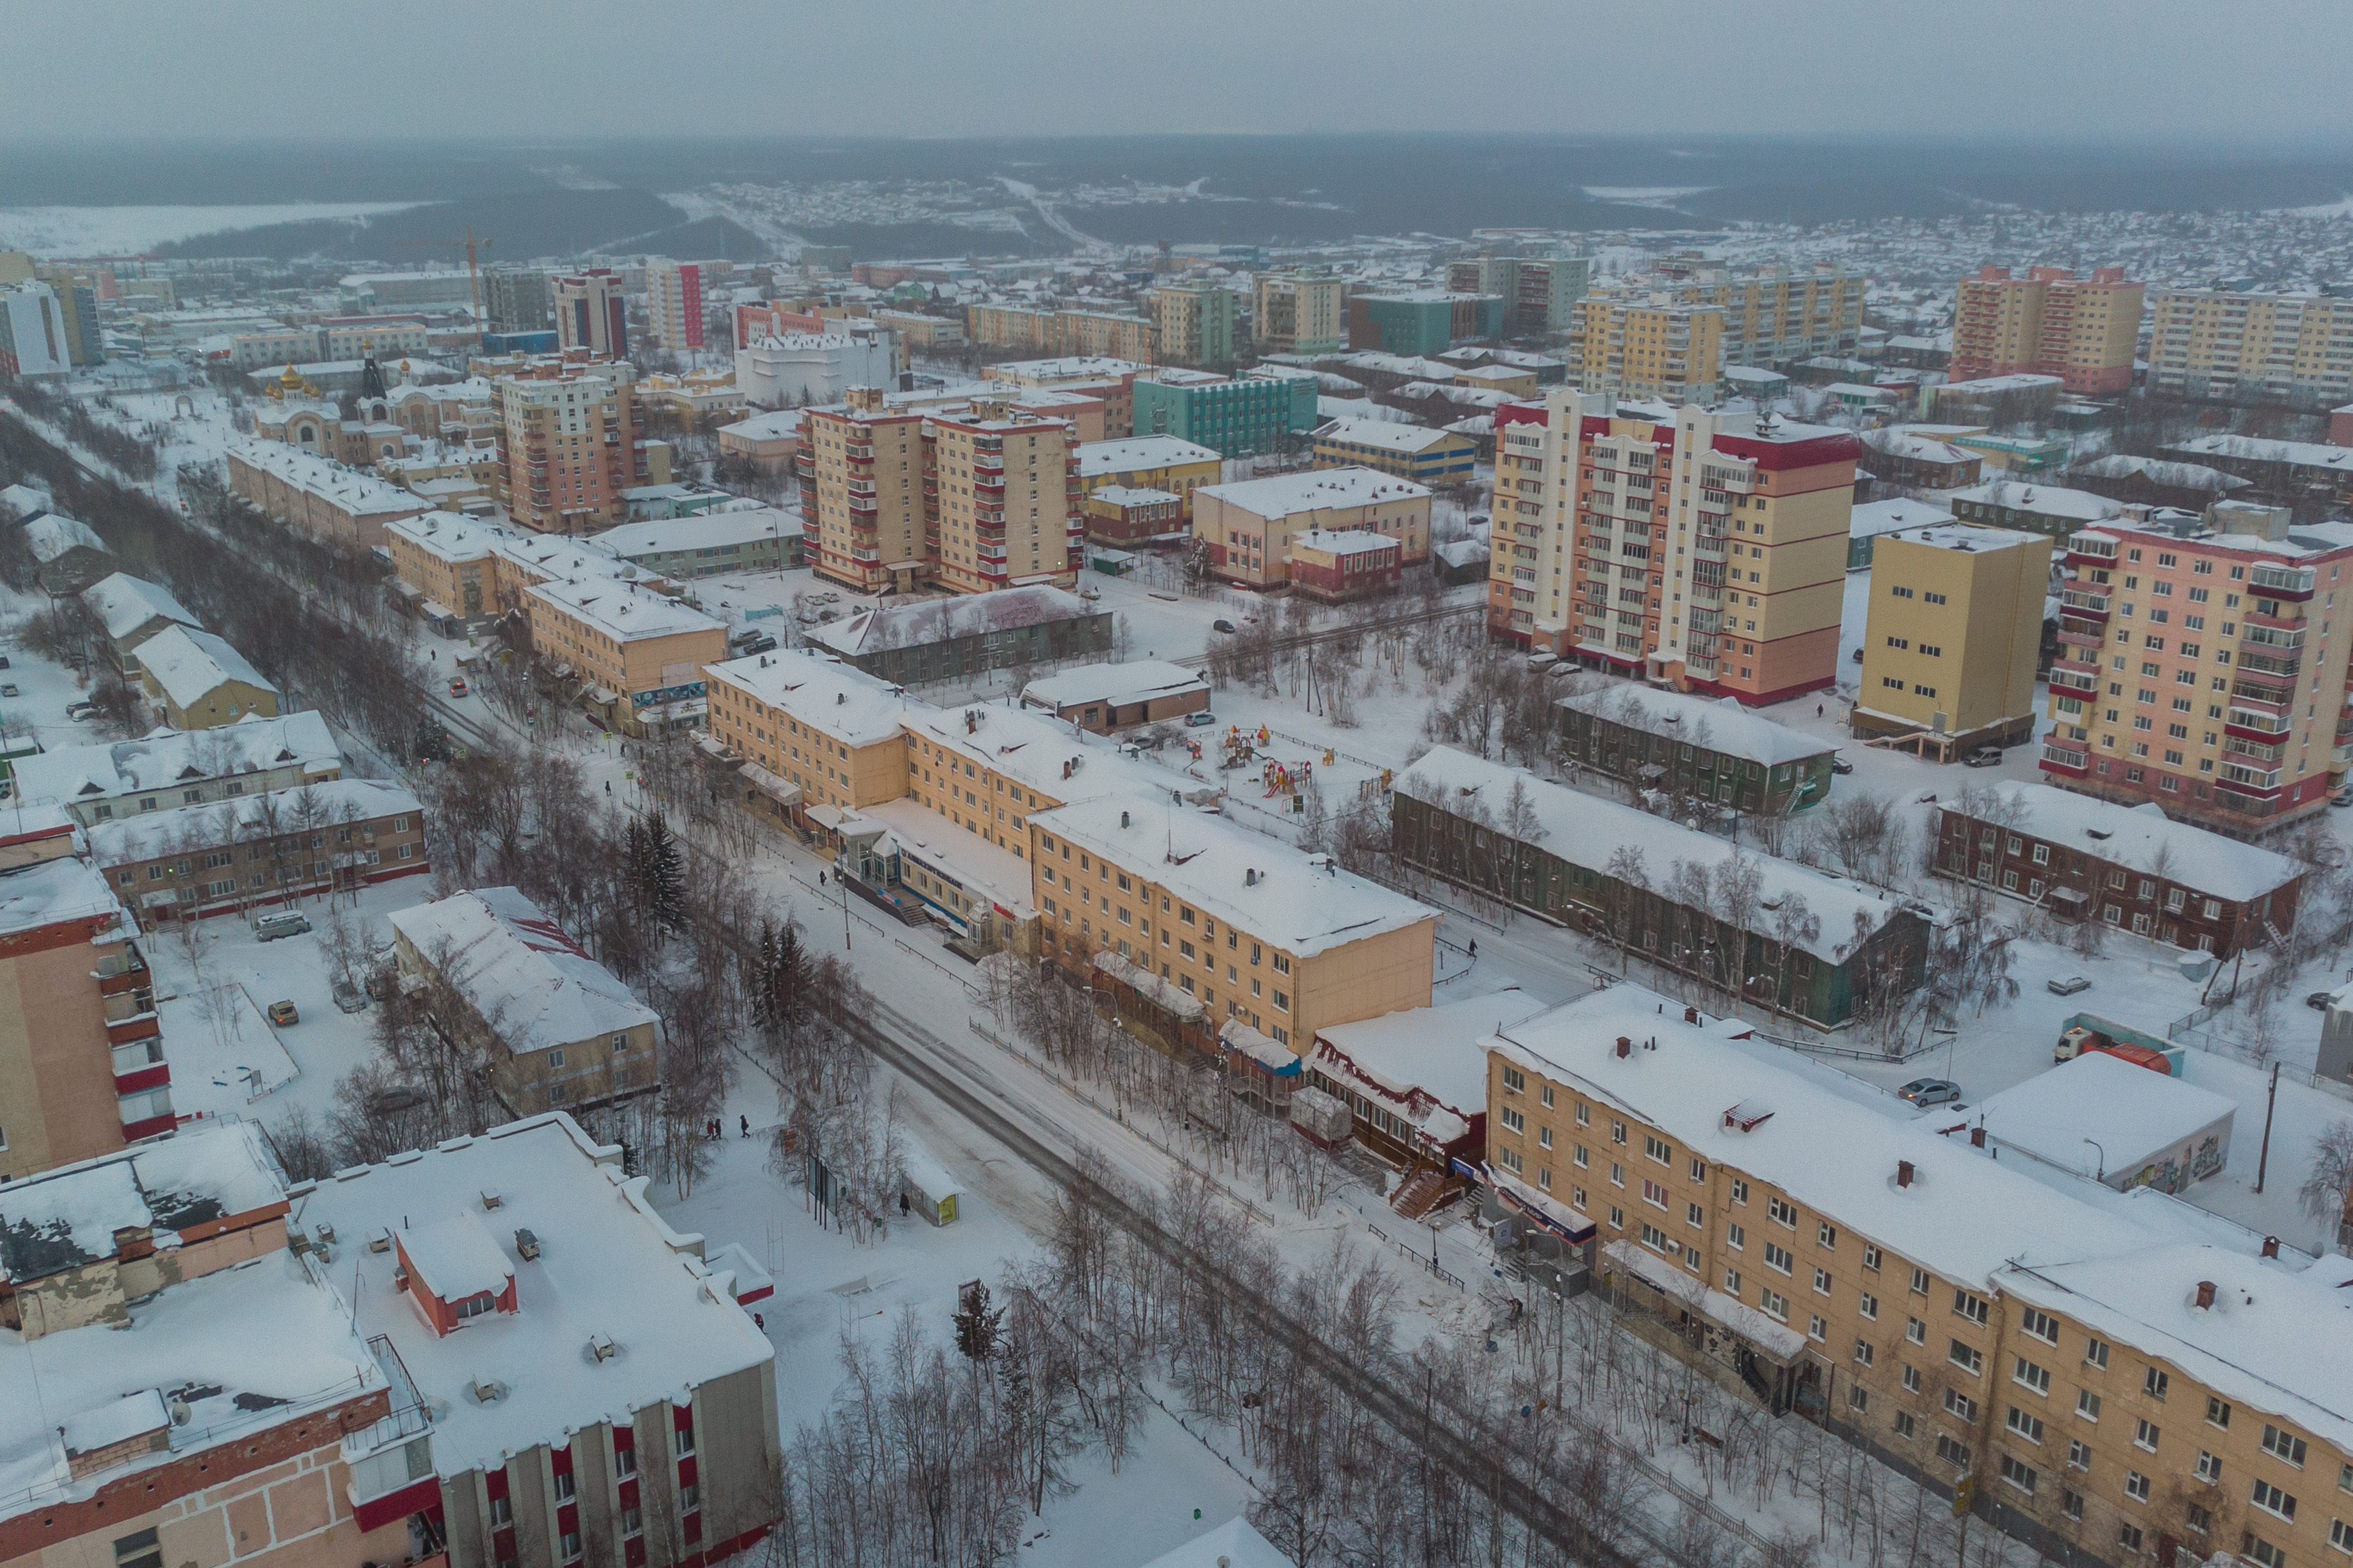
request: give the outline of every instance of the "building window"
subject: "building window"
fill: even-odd
[[[2124,1489],[2128,1500],[2146,1503],[2148,1499],[2150,1488],[2149,1478],[2136,1470],[2127,1470]]]
[[[2295,1468],[2302,1468],[2306,1457],[2307,1449],[2306,1441],[2267,1423],[2260,1444],[2263,1451]]]
[[[113,1562],[116,1568],[162,1568],[164,1561],[156,1530],[149,1528],[113,1541]]]
[[[2031,1497],[2035,1491],[2037,1478],[2036,1470],[2006,1454],[2001,1458],[2000,1473],[2003,1480]]]

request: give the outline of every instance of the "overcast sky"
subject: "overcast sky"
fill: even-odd
[[[1409,131],[1788,134],[2343,143],[2353,132],[2348,68],[2353,10],[2344,0],[1983,0],[1969,5],[1915,0],[410,0],[366,5],[337,0],[108,0],[100,5],[14,5],[0,60],[0,139],[292,136],[960,135]]]

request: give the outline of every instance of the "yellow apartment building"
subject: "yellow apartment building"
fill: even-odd
[[[925,708],[887,683],[849,666],[797,651],[777,651],[706,666],[712,735],[762,773],[748,775],[747,782],[765,798],[773,815],[804,805],[852,810],[901,798],[908,792],[907,748],[902,729],[908,710]]]
[[[2159,289],[2153,297],[2146,382],[2150,390],[2197,400],[2285,404],[2291,406],[2329,409],[2353,400],[2353,298],[2309,293],[2263,293],[2217,289]]]
[[[2036,723],[2035,680],[2052,547],[2044,535],[1968,524],[1947,524],[1880,535],[1875,542],[1859,699],[1852,713],[1856,736],[1916,736],[1919,752],[1945,761],[1978,745],[2010,746],[2031,739]]]
[[[1630,398],[1656,398],[1673,404],[1712,404],[1721,397],[1725,336],[1725,312],[1717,306],[1680,302],[1664,289],[1641,293],[1617,290],[1586,295],[1572,306],[1564,353],[1567,382],[1585,391]]]
[[[1105,487],[1162,490],[1183,499],[1187,517],[1191,514],[1193,492],[1203,485],[1216,485],[1222,478],[1223,461],[1215,449],[1169,436],[1143,436],[1124,439],[1082,443],[1077,449],[1079,480],[1082,496]]]
[[[853,389],[846,406],[807,410],[797,463],[799,473],[806,544],[814,574],[861,592],[911,591],[928,576],[929,552],[926,542],[926,460],[923,414],[886,410],[879,389]]]
[[[1313,856],[1182,805],[1155,791],[1111,794],[1029,816],[1033,904],[1040,911],[1040,950],[1073,975],[1109,982],[1126,1020],[1168,1045],[1208,1049],[1235,1025],[1303,1056],[1319,1028],[1430,1004],[1436,911]]]
[[[385,541],[399,583],[420,601],[437,605],[450,613],[470,619],[500,612],[496,544],[501,531],[448,513],[433,511],[389,525]]]
[[[1084,530],[1076,435],[1060,420],[1011,417],[1008,404],[982,399],[966,416],[938,416],[925,424],[925,498],[935,583],[955,592],[972,593],[1043,583],[1068,587],[1075,584]]]
[[[1304,272],[1262,273],[1254,280],[1252,341],[1258,353],[1327,353],[1340,352],[1346,343],[1345,281],[1338,278]]]
[[[579,700],[592,717],[632,738],[672,727],[700,728],[705,717],[704,667],[726,657],[726,625],[672,599],[633,584],[605,578],[541,583],[522,590],[522,602],[534,650],[548,660],[568,664],[584,685]]]
[[[1408,568],[1427,562],[1430,547],[1430,491],[1424,486],[1365,468],[1343,468],[1201,487],[1194,492],[1194,536],[1207,551],[1212,571],[1225,580],[1261,589],[1285,586],[1290,581],[1290,547],[1294,536],[1313,531],[1369,530],[1398,540],[1401,564]]]
[[[2067,268],[2037,266],[2017,279],[2005,268],[1989,266],[1958,285],[1949,377],[1956,383],[2021,374],[2060,375],[2068,394],[2105,396],[2130,389],[2144,303],[2145,285],[2125,279],[2123,268],[2096,268],[2088,279],[2078,279]]]

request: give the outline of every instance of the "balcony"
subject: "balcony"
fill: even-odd
[[[2085,751],[2064,745],[2055,741],[2046,741],[2039,763],[2043,770],[2080,777],[2089,774],[2089,757]]]
[[[2220,778],[2239,790],[2253,795],[2268,795],[2276,792],[2282,785],[2283,773],[2278,767],[2260,768],[2225,762],[2219,770]]]
[[[854,514],[863,514],[871,518],[878,512],[878,508],[875,499],[871,496],[860,496],[853,493],[849,500],[848,508]]]
[[[2316,574],[2313,568],[2295,568],[2265,563],[2253,566],[2249,571],[2248,586],[2253,594],[2283,601],[2300,602],[2309,600],[2315,592]]]
[[[2115,538],[2079,532],[2067,541],[2066,556],[2068,563],[2104,567],[2113,566],[2118,558],[2118,542]]]
[[[2234,701],[2229,710],[2225,727],[2228,733],[2259,742],[2269,742],[2283,739],[2290,731],[2291,719],[2284,710],[2269,704],[2254,706]]]
[[[2099,673],[2095,668],[2069,662],[2062,662],[2053,664],[2048,683],[2053,691],[2064,691],[2081,695],[2095,695],[2099,683]]]
[[[847,488],[850,496],[871,498],[876,495],[876,488],[871,480],[852,479],[848,482]]]
[[[2063,646],[2084,651],[2094,656],[2092,659],[2077,658],[2076,663],[2094,663],[2098,650],[2105,645],[2105,634],[2096,630],[2073,626],[2063,620],[2058,637]]]
[[[2071,587],[2063,591],[2061,597],[2063,612],[2105,621],[2111,616],[2111,595],[2106,588],[2083,589]]]
[[[976,455],[971,464],[974,474],[994,476],[1000,484],[1004,471],[1001,455],[990,456]]]
[[[846,459],[852,462],[871,462],[874,455],[871,442],[851,442],[845,445],[843,451]]]

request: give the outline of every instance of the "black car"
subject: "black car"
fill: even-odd
[[[2310,993],[2306,999],[2307,1005],[2316,1010],[2326,1010],[2336,994],[2334,990],[2322,990]]]
[[[1219,632],[1231,634],[1237,631],[1236,626],[1229,619],[1219,618],[1213,621],[1213,629]]]
[[[1841,758],[1834,756],[1831,763],[1831,770],[1834,775],[1843,776],[1852,774],[1854,771],[1854,764]]]

